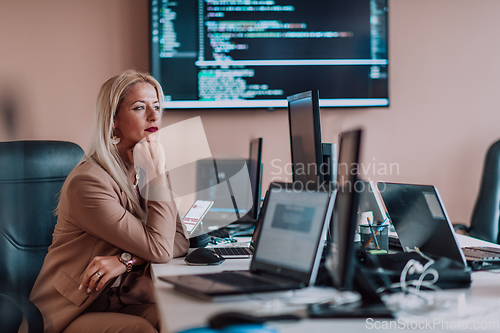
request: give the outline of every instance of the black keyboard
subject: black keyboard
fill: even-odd
[[[276,284],[269,282],[252,278],[244,275],[232,272],[221,272],[223,273],[211,274],[205,274],[200,277],[207,279],[211,281],[217,282],[233,286],[244,287],[272,286]]]
[[[220,247],[216,248],[211,248],[211,250],[224,257],[225,256],[244,256],[253,255],[253,252],[251,248],[245,247]]]

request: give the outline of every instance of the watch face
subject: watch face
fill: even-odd
[[[125,262],[127,262],[131,260],[132,258],[131,254],[129,253],[124,253],[121,255],[121,259]]]

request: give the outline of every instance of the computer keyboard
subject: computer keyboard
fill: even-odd
[[[246,247],[219,247],[215,248],[212,248],[213,251],[222,256],[239,255],[251,255],[254,253],[253,252],[250,248]]]
[[[266,281],[259,280],[249,277],[245,276],[245,275],[232,272],[221,272],[223,273],[211,274],[206,274],[202,275],[202,278],[207,279],[211,281],[218,282],[234,286],[248,287],[261,286],[270,286],[274,284]]]
[[[489,247],[464,247],[462,249],[466,257],[476,258],[478,260],[499,260],[500,262],[500,249]]]

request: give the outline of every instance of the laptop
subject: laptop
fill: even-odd
[[[434,186],[425,185],[379,182],[377,185],[404,251],[410,251],[416,247],[425,253],[448,258],[464,264],[470,266],[472,270],[483,270],[500,268],[500,249],[485,247],[460,247],[455,236],[455,233],[438,192]]]
[[[237,259],[248,258],[253,255],[258,238],[260,231],[265,210],[266,210],[269,196],[269,190],[265,196],[259,216],[255,224],[254,230],[251,241],[249,246],[245,247],[238,246],[218,247],[209,248],[226,259]]]
[[[264,213],[260,233],[254,254],[251,261],[250,270],[246,271],[227,271],[209,274],[169,276],[160,276],[159,279],[173,284],[175,289],[200,298],[210,300],[232,296],[261,292],[267,292],[297,289],[314,284],[318,270],[325,241],[322,236],[330,222],[335,196],[326,191],[298,191],[273,187],[268,192],[268,204]]]

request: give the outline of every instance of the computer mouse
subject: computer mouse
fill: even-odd
[[[223,257],[211,250],[206,248],[197,248],[187,255],[184,260],[188,265],[216,265],[220,264],[226,260]]]
[[[236,312],[227,312],[225,313],[221,313],[214,316],[209,319],[209,327],[216,329],[220,329],[229,326],[239,324],[262,324],[265,322],[261,318],[247,314]]]
[[[216,329],[220,329],[228,326],[240,324],[263,324],[268,321],[297,321],[301,319],[300,317],[292,314],[275,315],[267,316],[256,316],[239,312],[226,312],[224,313],[220,313],[215,315],[209,319],[209,327]]]

